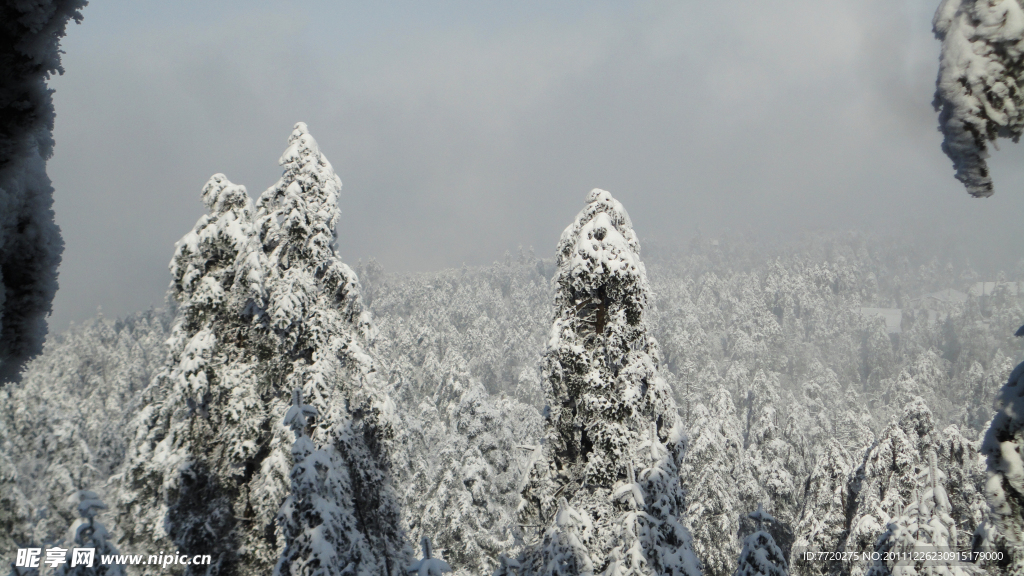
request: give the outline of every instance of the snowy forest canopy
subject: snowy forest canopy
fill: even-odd
[[[199,555],[211,564],[173,564],[171,573],[233,575],[492,574],[496,576],[1019,574],[1024,572],[1024,364],[1019,364],[1024,316],[1024,261],[981,274],[943,246],[893,234],[807,232],[797,242],[771,243],[741,234],[697,235],[685,246],[641,245],[626,208],[607,191],[594,188],[552,252],[519,249],[491,265],[415,274],[390,274],[373,260],[350,267],[336,252],[341,181],[303,122],[296,124],[280,161],[282,178],[257,197],[218,173],[200,191],[207,212],[175,246],[167,307],[112,320],[99,316],[52,339],[40,350],[62,250],[44,165],[52,152],[53,105],[44,78],[61,70],[58,41],[85,1],[3,3],[4,61],[13,72],[0,101],[0,254],[0,378],[12,381],[0,390],[0,558],[14,576],[158,574],[168,567],[117,555]],[[943,0],[932,23],[942,48],[935,100],[944,149],[971,196],[992,195],[987,146],[1001,136],[1018,140],[1024,127],[1019,81],[1024,60],[1024,9],[1016,0]],[[94,549],[103,561],[75,566],[70,548]],[[45,548],[50,570],[26,560],[25,549]]]
[[[9,563],[18,547],[70,544],[80,537],[82,491],[110,508],[95,516],[107,526],[93,544],[133,555],[175,550],[213,555],[216,574],[402,573],[410,566],[468,574],[747,574],[770,565],[784,574],[887,574],[894,567],[862,559],[806,561],[801,552],[901,550],[921,546],[997,551],[1015,563],[1015,494],[994,507],[992,478],[1019,489],[999,445],[1020,434],[1011,416],[1012,397],[999,393],[1020,356],[1024,262],[989,277],[909,239],[846,233],[810,233],[793,244],[770,245],[739,235],[694,238],[688,246],[640,248],[627,214],[607,192],[594,191],[554,256],[523,249],[491,265],[416,274],[389,274],[373,260],[348,268],[332,247],[340,181],[301,123],[282,159],[285,175],[254,203],[243,188],[216,174],[202,190],[208,213],[176,246],[170,306],[115,320],[98,317],[58,337],[25,370],[22,382],[0,390],[0,550]],[[1010,560],[946,568],[1003,573]],[[990,427],[1004,431],[994,454],[981,440]],[[156,573],[160,568],[129,565],[127,572]],[[588,365],[576,381],[565,370]]]

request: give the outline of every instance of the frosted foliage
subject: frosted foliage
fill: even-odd
[[[984,438],[981,451],[986,457],[988,479],[985,485],[985,496],[991,508],[993,519],[1001,534],[1010,544],[1019,545],[1024,543],[1024,466],[1021,457],[1024,435],[1024,362],[1015,368],[998,396],[998,410]]]
[[[422,537],[421,544],[423,557],[408,568],[406,572],[420,576],[441,576],[441,574],[453,571],[451,567],[443,560],[433,557],[431,541],[428,537]]]
[[[527,560],[519,565],[523,573],[550,576],[592,576],[594,572],[594,564],[589,549],[594,537],[592,524],[589,516],[572,508],[564,497],[559,498],[553,525],[545,531],[543,540],[534,553],[526,556]]]
[[[375,325],[379,331],[376,343],[382,357],[389,357],[391,369],[403,382],[391,393],[396,402],[415,408],[425,396],[435,398],[442,404],[447,401],[436,393],[441,389],[452,390],[445,382],[458,373],[481,382],[490,394],[504,392],[522,402],[540,408],[543,404],[539,361],[550,325],[551,286],[549,279],[554,272],[553,258],[540,260],[531,251],[521,250],[516,258],[511,254],[487,267],[455,269],[432,273],[384,275],[380,265],[372,260],[357,267],[364,296],[371,302]]]
[[[430,537],[457,574],[478,574],[492,572],[503,554],[514,554],[521,546],[518,527],[514,525],[522,476],[542,429],[539,415],[534,409],[507,398],[489,396],[479,381],[464,385],[455,380],[447,391],[438,389],[438,397],[453,398],[447,402],[424,400],[417,409],[403,410],[403,430],[395,459],[410,463],[396,472],[407,532],[411,538]]]
[[[660,441],[656,424],[651,424],[649,437],[641,446],[641,469],[637,483],[640,489],[636,503],[636,521],[630,512],[626,512],[623,535],[627,534],[630,523],[635,522],[638,530],[629,531],[629,535],[636,534],[642,546],[635,552],[644,554],[651,573],[665,575],[696,575],[701,573],[701,564],[692,549],[691,535],[682,521],[687,512],[683,490],[680,483],[680,471],[682,451],[670,449],[685,443],[685,434],[681,423],[677,422],[673,429],[669,431],[667,445]],[[631,556],[635,547],[623,547]],[[643,458],[643,449],[650,450],[647,459]]]
[[[542,542],[529,545],[520,558],[521,574],[601,571],[608,574],[700,574],[700,565],[691,550],[690,536],[679,517],[685,509],[682,487],[677,478],[687,438],[676,422],[676,408],[670,389],[659,370],[660,355],[655,340],[649,337],[645,316],[650,298],[645,269],[639,258],[640,247],[625,209],[608,192],[596,189],[587,194],[587,204],[560,238],[557,261],[555,315],[544,360],[547,430],[545,442],[529,470],[520,513],[524,525],[547,526]]]
[[[970,547],[970,536],[981,520],[979,496],[975,488],[977,475],[977,457],[970,443],[964,441],[955,427],[949,427],[940,433],[934,429],[933,416],[921,398],[905,408],[898,423],[893,423],[883,431],[875,445],[869,449],[850,481],[853,503],[849,535],[844,545],[846,550],[870,552],[880,545],[880,538],[889,531],[894,543],[901,537],[899,529],[893,529],[890,524],[905,525],[899,518],[911,510],[922,528],[931,531],[926,546],[946,546],[961,549]],[[866,571],[881,569],[861,560],[850,565],[851,574],[862,574]],[[952,518],[954,514],[959,518],[955,523]]]
[[[744,539],[743,546],[738,559],[735,576],[788,576],[788,565],[782,551],[768,532],[763,530],[763,523],[775,520],[760,508],[749,516],[756,522],[758,529]]]
[[[836,550],[846,530],[846,514],[847,482],[852,469],[851,458],[841,443],[832,438],[817,456],[807,481],[802,510],[795,530],[797,535],[794,544],[794,551],[813,551]],[[805,566],[794,566],[794,572],[810,574],[827,574],[831,565],[823,562],[812,562]]]
[[[56,576],[125,576],[125,566],[115,564],[104,565],[99,562],[103,555],[115,555],[119,552],[112,542],[112,537],[108,530],[96,517],[107,507],[96,493],[88,490],[82,490],[72,494],[67,501],[71,508],[75,509],[80,517],[70,528],[66,539],[68,551],[65,558],[66,562],[53,571]],[[94,548],[95,554],[92,565],[71,566],[73,547]]]
[[[746,451],[746,466],[757,485],[756,493],[748,495],[745,503],[748,508],[761,503],[767,503],[770,510],[787,525],[794,525],[798,513],[799,497],[796,477],[805,476],[802,432],[794,420],[780,422],[777,406],[781,403],[778,392],[781,388],[774,374],[769,375],[759,369],[750,384],[746,396],[746,429],[745,433]]]
[[[741,491],[754,482],[745,471],[742,434],[734,405],[728,390],[720,389],[713,398],[709,408],[699,403],[692,411],[691,430],[692,438],[682,465],[682,480],[687,491],[687,509],[683,519],[693,533],[693,549],[703,563],[705,574],[723,576],[733,573],[740,548],[735,536],[739,530],[739,519],[742,512]]]
[[[918,435],[918,428],[915,424],[930,418],[930,413],[915,412],[924,405],[918,404],[908,408],[900,422],[892,424],[885,429],[876,443],[865,455],[863,461],[854,474],[854,482],[859,484],[855,499],[855,510],[850,523],[850,530],[845,549],[866,552],[872,551],[875,542],[891,519],[898,514],[910,500],[917,486],[916,469],[921,460],[919,441],[928,442],[931,429],[923,428],[925,439]],[[854,572],[861,574],[870,566],[866,561],[854,565]]]
[[[936,109],[941,109],[939,123],[944,136],[943,149],[953,162],[957,177],[972,196],[985,197],[992,195],[993,185],[987,163],[987,143],[999,137],[1010,137],[1016,142],[1024,129],[1024,96],[1021,92],[1021,78],[1024,73],[1024,9],[1018,0],[944,0],[937,9],[933,21],[934,32],[942,44],[935,100]]]
[[[397,506],[393,498],[385,450],[393,434],[393,406],[376,381],[377,364],[366,346],[373,329],[359,299],[357,275],[339,259],[334,249],[340,181],[303,123],[298,123],[280,160],[285,173],[254,205],[245,190],[218,173],[203,188],[202,199],[209,212],[178,242],[171,266],[173,296],[181,307],[169,341],[170,360],[150,388],[155,401],[139,413],[118,505],[123,517],[118,525],[130,541],[146,542],[155,549],[173,547],[214,556],[213,572],[271,572],[285,546],[290,552],[278,569],[296,575],[315,565],[340,571],[349,564],[360,573],[398,573],[409,551],[400,534]],[[284,423],[296,389],[316,413],[314,429],[301,444],[308,444],[308,455],[296,463],[288,426],[297,426],[295,414]],[[353,516],[354,508],[365,512],[359,519]]]
[[[11,557],[16,551],[19,546],[25,546],[31,542],[30,531],[31,505],[27,498],[17,486],[18,474],[15,464],[0,444],[0,557],[5,558]]]
[[[881,555],[868,572],[870,576],[926,574],[930,575],[963,576],[976,572],[971,567],[942,557],[957,549],[957,524],[950,515],[952,509],[945,488],[947,477],[938,467],[936,454],[933,450],[927,456],[923,471],[918,475],[918,481],[910,500],[900,513],[887,524],[886,530],[875,543],[875,551]],[[927,562],[914,560],[912,556],[914,552],[940,552],[939,558]],[[895,553],[900,560],[886,559],[885,553]]]
[[[579,480],[607,485],[626,474],[626,464],[631,455],[630,445],[638,445],[647,429],[646,422],[665,414],[665,419],[674,418],[667,410],[672,400],[667,385],[658,373],[656,345],[649,337],[641,316],[647,305],[649,288],[639,254],[639,246],[624,208],[605,191],[595,190],[587,196],[588,204],[562,235],[559,246],[555,319],[544,361],[547,377],[549,418],[552,423],[549,448],[562,467],[578,475]],[[666,431],[672,422],[662,421]]]
[[[67,495],[91,487],[106,498],[112,493],[105,488],[111,475],[122,465],[129,440],[124,431],[140,404],[140,393],[162,367],[166,356],[164,348],[171,318],[165,311],[152,310],[115,321],[100,317],[74,327],[69,332],[49,339],[43,354],[28,362],[21,381],[0,391],[0,470],[4,469],[2,453],[10,456],[12,491],[0,486],[0,517],[10,514],[23,520],[9,531],[0,527],[0,533],[11,535],[17,542],[41,544],[60,540],[78,514],[66,504]],[[6,502],[18,505],[12,510]]]
[[[63,250],[63,242],[52,208],[54,190],[46,173],[46,162],[52,155],[54,143],[52,135],[55,115],[51,91],[45,82],[54,73],[63,73],[59,45],[70,19],[81,22],[85,0],[37,0],[32,2],[8,1],[0,4],[0,35],[5,39],[0,48],[0,59],[3,63],[4,80],[0,88],[0,385],[7,380],[16,380],[25,361],[40,352],[47,332],[46,318],[57,288],[57,270]]]
[[[306,434],[307,420],[317,415],[317,409],[303,403],[301,391],[297,389],[293,391],[293,401],[285,416],[284,423],[295,433],[295,441],[292,446],[291,492],[282,506],[277,518],[287,544],[274,570],[275,575],[309,576],[314,575],[326,576],[346,574],[363,575],[380,573],[370,571],[372,554],[368,547],[367,539],[361,534],[351,498],[350,472],[331,444],[318,449]]]
[[[703,511],[683,515],[706,573],[733,574],[746,527],[744,515],[761,501],[780,522],[768,530],[784,552],[805,528],[836,549],[845,545],[843,509],[862,517],[855,504],[860,486],[850,474],[816,490],[813,500],[837,502],[832,509],[815,510],[802,496],[813,467],[836,440],[848,456],[855,469],[893,416],[898,420],[905,406],[884,398],[888,392],[908,401],[923,393],[941,434],[933,432],[941,469],[949,476],[947,487],[961,548],[970,547],[972,534],[985,515],[983,463],[979,482],[974,430],[989,425],[992,399],[1013,368],[1004,354],[1020,344],[1011,337],[1021,315],[1017,299],[996,297],[951,308],[938,322],[917,296],[972,281],[978,274],[922,253],[918,258],[906,252],[907,241],[894,244],[875,236],[825,234],[802,237],[799,244],[777,250],[737,237],[697,238],[679,253],[665,247],[644,245],[644,264],[654,293],[645,318],[664,355],[658,361],[686,420],[690,439],[682,466],[687,506]],[[516,368],[531,365],[547,339],[540,314],[548,308],[545,278],[558,272],[553,263],[522,252],[490,265],[416,274],[382,274],[375,262],[357,268],[362,282],[373,277],[373,312],[392,363],[389,374],[408,434],[416,448],[397,458],[423,474],[424,483],[399,483],[412,540],[428,534],[456,572],[472,572],[476,557],[505,574],[518,573],[518,542],[495,557],[480,543],[510,541],[515,535],[472,523],[488,514],[463,516],[461,507],[487,493],[485,473],[475,473],[475,454],[442,447],[450,431],[447,408],[478,381],[493,395],[520,395],[524,385],[549,385],[547,379]],[[722,449],[725,470],[712,481],[699,482],[710,444],[699,405],[720,420],[729,420],[735,443]],[[903,308],[903,332],[898,340],[890,337],[883,322],[855,310],[866,306]],[[537,439],[518,436],[508,457],[537,456],[528,469],[539,477],[548,474],[548,455],[531,450]],[[784,471],[793,479],[791,502],[782,507],[769,500],[760,473],[775,486],[786,487]],[[549,525],[520,519],[527,545],[539,543]],[[596,328],[598,306],[583,307],[586,335]],[[721,390],[736,400],[731,414],[713,405]],[[754,382],[767,391],[773,410],[750,395]],[[628,570],[630,557],[615,551],[618,569]],[[868,551],[885,527],[882,523],[867,541]],[[802,528],[801,517],[823,521]],[[975,361],[983,368],[981,379],[972,368]],[[635,461],[634,478],[640,477],[641,463]],[[794,559],[790,569],[797,574],[802,567]],[[465,511],[480,512],[483,506],[466,506]]]
[[[575,483],[554,464],[544,427],[542,387],[552,390],[553,363],[540,361],[553,323],[550,308],[559,268],[525,250],[487,266],[412,274],[385,274],[376,262],[359,264],[359,301],[353,281],[341,304],[345,322],[320,307],[326,300],[303,237],[284,234],[286,194],[280,194],[280,218],[265,221],[274,247],[266,249],[259,235],[260,210],[224,177],[207,187],[204,223],[179,245],[175,289],[181,313],[171,335],[171,316],[154,312],[119,320],[96,319],[52,340],[42,355],[27,363],[22,382],[0,389],[0,565],[10,564],[15,545],[70,542],[78,511],[64,499],[78,490],[93,489],[111,508],[99,516],[125,552],[178,551],[165,526],[191,549],[219,554],[213,571],[270,574],[291,538],[288,571],[356,568],[333,542],[359,542],[360,558],[391,551],[380,571],[403,572],[419,558],[403,550],[427,535],[436,546],[431,557],[449,564],[457,576],[495,572],[505,576],[533,569],[536,552],[555,523],[558,497],[592,522],[586,545],[595,575],[655,572],[659,562],[685,564],[686,549],[672,544],[673,516],[688,529],[705,574],[733,575],[744,538],[755,531],[745,514],[760,502],[777,520],[764,528],[790,560],[792,574],[864,573],[873,567],[800,562],[797,551],[870,551],[925,485],[921,475],[931,450],[941,471],[958,549],[1010,550],[985,499],[985,471],[976,435],[993,417],[992,403],[1012,373],[1022,308],[1010,282],[937,313],[916,297],[951,287],[967,291],[981,275],[888,239],[854,234],[807,235],[794,247],[767,248],[735,237],[695,238],[685,255],[645,244],[644,263],[652,289],[644,314],[651,361],[679,404],[678,417],[650,442],[650,421],[639,417],[620,472],[605,486]],[[618,334],[613,301],[592,300],[565,316],[580,329],[567,334],[582,360],[603,334]],[[860,306],[902,307],[902,333],[893,339],[876,318],[859,314]],[[602,261],[601,270],[624,270],[621,240],[602,255],[591,246],[578,261]],[[307,444],[295,440],[294,388],[301,388]],[[610,345],[596,357],[598,382],[619,357]],[[1016,388],[1010,389],[996,426],[1012,425]],[[307,496],[288,502],[297,461]],[[677,463],[686,501],[673,496],[670,471]],[[318,513],[313,496],[345,504]],[[548,410],[571,419],[573,406],[551,403]],[[401,526],[406,536],[384,540],[385,526]],[[378,334],[361,319],[371,301]],[[397,419],[377,387],[385,377]],[[388,505],[388,479],[394,475],[398,505]],[[312,170],[323,170],[317,156],[300,152]],[[1006,483],[1002,492],[1012,506],[1016,497]],[[671,431],[684,421],[688,440]],[[377,458],[386,449],[397,467]]]

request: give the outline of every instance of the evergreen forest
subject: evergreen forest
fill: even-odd
[[[507,252],[490,266],[392,274],[374,260],[343,263],[336,245],[341,181],[304,124],[298,123],[281,158],[282,178],[256,198],[218,173],[200,191],[206,212],[174,247],[167,306],[113,319],[99,316],[51,339],[16,381],[0,388],[0,555],[13,574],[387,575],[440,573],[509,575],[1020,574],[1024,563],[1024,470],[1019,449],[1024,440],[1020,325],[1024,322],[1024,260],[1004,271],[980,271],[948,245],[892,234],[812,231],[782,242],[739,234],[695,235],[687,245],[641,244],[643,228],[607,190],[578,191],[582,208],[555,245]],[[81,547],[107,554],[207,554],[210,565],[119,564],[28,568],[14,562],[19,548]],[[957,552],[915,561],[912,551]]]

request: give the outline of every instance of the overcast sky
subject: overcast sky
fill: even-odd
[[[57,145],[48,169],[56,190],[55,210],[66,244],[50,333],[95,315],[97,305],[110,317],[162,304],[174,244],[203,212],[199,190],[211,175],[221,171],[256,197],[281,175],[277,162],[295,121],[305,121],[344,183],[338,246],[345,262],[374,257],[390,271],[413,271],[489,263],[521,245],[548,257],[592,187],[606,188],[626,205],[641,241],[686,242],[700,228],[705,235],[747,230],[769,234],[811,229],[889,229],[902,226],[951,231],[1010,256],[1024,255],[1019,233],[1024,206],[1024,147],[1006,141],[992,163],[997,195],[987,201],[968,198],[942,151],[931,102],[939,47],[929,31],[936,0],[842,0],[699,2],[258,2],[93,0],[63,42],[65,75],[54,78]]]

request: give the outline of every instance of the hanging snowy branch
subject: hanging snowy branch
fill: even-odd
[[[939,126],[944,136],[942,148],[953,162],[957,177],[973,197],[987,197],[993,194],[993,184],[986,160],[988,156],[987,143],[1003,136],[1018,142],[1024,128],[1024,95],[1021,84],[1024,77],[1024,10],[1018,0],[943,0],[933,19],[934,32],[942,44],[934,105],[940,111]]]

